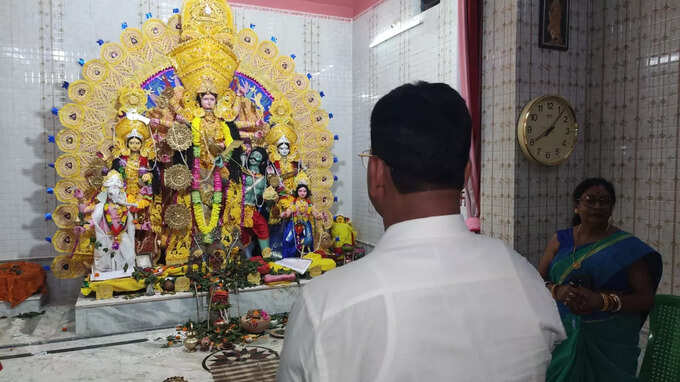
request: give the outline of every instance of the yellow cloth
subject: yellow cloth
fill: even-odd
[[[98,288],[103,285],[107,285],[112,287],[114,292],[127,292],[143,290],[146,287],[144,279],[136,280],[132,277],[113,279],[101,281],[89,281],[89,275],[85,278],[90,284],[86,287],[81,288],[81,292],[85,297],[94,292],[96,293]],[[160,284],[167,276],[180,276],[185,275],[189,266],[185,265],[180,267],[171,267],[165,268],[163,272],[158,276],[158,280],[154,285],[154,289],[161,290]],[[194,269],[198,269],[198,266],[194,264]],[[205,264],[203,264],[202,268],[205,268]]]
[[[322,271],[325,272],[336,268],[336,264],[334,260],[322,257],[321,255],[317,253],[312,252],[302,256],[302,258],[310,259],[313,261],[308,268],[312,268],[316,266],[320,266]]]
[[[336,268],[336,263],[332,259],[324,258],[318,253],[309,253],[301,257],[303,258],[313,260],[308,269],[318,265],[321,269],[321,270],[325,272]],[[291,268],[285,267],[274,262],[268,262],[269,265],[272,271],[293,271]]]
[[[346,244],[350,245],[354,245],[354,240],[356,236],[356,232],[351,224],[347,223],[342,223],[334,222],[331,227],[331,236],[334,241],[334,247],[339,248]]]
[[[274,262],[269,262],[270,269],[273,271],[291,271],[293,270],[289,268],[278,264]]]

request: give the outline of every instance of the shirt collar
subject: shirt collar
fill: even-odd
[[[470,233],[460,213],[453,215],[444,215],[408,220],[394,224],[387,229],[376,245],[376,247],[384,246],[391,242],[405,240],[421,239],[424,237],[433,237],[446,235]]]

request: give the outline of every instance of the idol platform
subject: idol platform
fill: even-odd
[[[183,324],[190,320],[197,321],[197,310],[199,315],[198,320],[205,320],[207,316],[207,292],[198,293],[198,310],[197,299],[192,292],[180,292],[173,294],[157,294],[153,296],[144,296],[127,299],[123,295],[108,299],[98,300],[80,295],[75,307],[75,317],[76,335],[80,337],[97,336],[171,327]],[[236,293],[230,293],[229,299],[231,306],[229,310],[230,317],[236,317],[244,314],[250,309],[262,309],[271,314],[289,312],[293,303],[307,280],[302,280],[298,283],[276,286],[269,286],[265,285],[240,290]]]

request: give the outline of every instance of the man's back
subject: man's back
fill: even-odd
[[[370,255],[359,261],[331,272],[305,286],[302,295],[292,310],[283,351],[279,381],[419,381],[442,380],[471,381],[542,381],[555,342],[564,339],[564,332],[556,309],[537,272],[520,256],[499,241],[469,233],[459,215],[448,215],[406,221],[390,227]]]

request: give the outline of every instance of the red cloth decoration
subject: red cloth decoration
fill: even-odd
[[[472,120],[471,146],[469,155],[470,165],[466,172],[465,180],[467,216],[471,218],[480,216],[480,189],[481,167],[481,42],[481,14],[482,2],[473,0],[460,0],[458,4],[459,30],[459,66],[461,82],[460,86],[462,95],[466,101]]]
[[[26,262],[11,262],[0,264],[0,301],[5,301],[9,302],[12,308],[19,304],[38,291],[45,292],[45,272],[39,264]]]
[[[213,295],[212,299],[212,303],[228,304],[229,302],[229,295],[228,291],[224,290],[216,290]]]
[[[269,239],[269,232],[267,220],[256,210],[253,213],[253,227],[250,229],[244,227],[241,231],[241,240],[242,244],[247,246],[252,240],[252,236],[251,232],[259,239]]]

